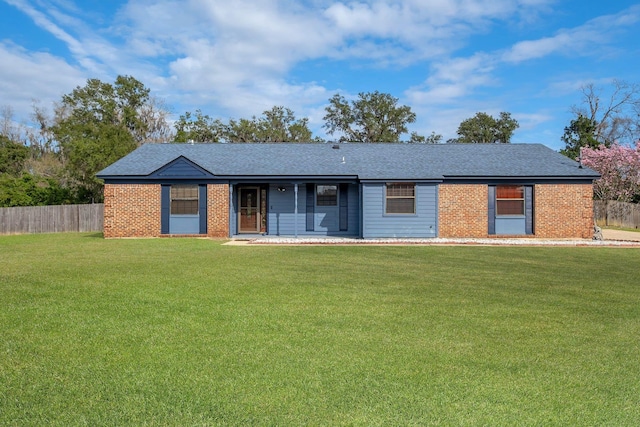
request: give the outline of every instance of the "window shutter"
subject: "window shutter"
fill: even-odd
[[[529,235],[534,233],[533,208],[533,186],[526,186],[525,189],[525,233]]]
[[[309,182],[306,186],[306,231],[314,231],[314,216],[315,194],[315,185]]]
[[[348,231],[348,193],[349,185],[345,183],[339,185],[339,227],[340,231]]]
[[[208,185],[204,184],[199,186],[199,205],[198,209],[199,215],[199,234],[207,234],[207,186]]]
[[[162,185],[161,188],[161,234],[169,234],[170,203],[170,195],[171,185]]]
[[[496,186],[489,186],[488,189],[488,234],[493,235],[496,233],[495,228],[495,213],[496,191]]]

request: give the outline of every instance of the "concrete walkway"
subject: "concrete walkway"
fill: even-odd
[[[297,238],[291,237],[264,236],[240,239],[234,239],[224,244],[229,245],[353,245],[474,245],[497,246],[501,245],[520,246],[595,246],[640,247],[640,233],[626,231],[605,229],[603,233],[603,240],[579,239],[551,239],[529,238],[493,238],[489,239],[471,238],[453,238],[405,239],[399,238],[377,239],[366,239],[326,237],[316,237],[302,236]]]
[[[611,229],[602,229],[603,239],[606,241],[611,240],[615,241],[619,241],[640,242],[640,231],[638,232],[627,231]]]

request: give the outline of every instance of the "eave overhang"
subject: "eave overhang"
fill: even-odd
[[[534,184],[539,183],[556,184],[560,183],[583,184],[591,184],[601,176],[585,175],[581,176],[577,175],[564,176],[560,175],[548,176],[530,176],[526,175],[520,176],[514,175],[512,176],[445,176],[443,183],[457,183],[461,184],[466,183],[504,183],[508,182],[511,183]]]

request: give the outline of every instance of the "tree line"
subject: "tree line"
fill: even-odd
[[[193,142],[198,143],[276,143],[283,142],[316,143],[327,142],[310,131],[308,118],[298,118],[292,110],[283,106],[275,106],[256,117],[224,120],[212,117],[200,110],[184,113],[170,126],[169,109],[138,80],[130,76],[118,76],[112,84],[93,78],[62,97],[50,114],[38,104],[34,104],[30,126],[15,124],[11,108],[6,106],[1,109],[0,136],[0,206],[16,206],[101,202],[103,183],[94,176],[97,172],[145,143]],[[416,115],[409,106],[398,104],[398,99],[389,94],[374,91],[360,94],[352,101],[338,94],[330,98],[325,111],[323,128],[334,142],[387,143],[442,143],[444,138],[440,134],[421,135],[408,129],[416,120]],[[571,158],[582,147],[609,146],[619,132],[637,133],[637,122],[621,116],[621,107],[637,98],[637,88],[633,87],[630,96],[621,88],[617,95],[626,94],[621,105],[613,101],[605,114],[594,87],[587,87],[583,92],[588,109],[575,109],[576,117],[566,129],[563,138],[567,146],[563,153]],[[457,138],[448,139],[445,143],[509,143],[519,124],[508,112],[501,112],[497,118],[479,111],[475,116],[462,121],[457,130]]]

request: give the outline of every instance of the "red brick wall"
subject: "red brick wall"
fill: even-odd
[[[161,186],[157,184],[106,184],[104,190],[104,238],[135,237],[161,237]],[[229,184],[208,184],[207,189],[207,237],[229,237]]]
[[[207,224],[208,237],[229,237],[229,184],[209,184],[207,187],[207,211],[208,213]]]
[[[591,184],[539,184],[534,186],[534,227],[535,237],[546,238],[588,238],[592,237],[593,217],[593,192]],[[104,191],[104,234],[105,238],[126,237],[156,237],[161,235],[161,186],[157,184],[106,184]],[[439,237],[487,237],[488,225],[488,186],[473,184],[441,184],[439,188]],[[209,237],[229,237],[229,184],[209,184],[207,188],[208,210],[207,227]]]
[[[160,235],[161,229],[161,186],[157,184],[106,184],[104,190],[104,237],[108,238],[125,237],[156,237]]]
[[[591,238],[593,234],[593,186],[589,184],[541,184],[534,187],[535,196],[534,217],[535,236],[543,238]]]
[[[466,184],[440,184],[439,189],[439,237],[449,238],[466,237],[482,238],[487,237],[488,229],[488,185]]]
[[[543,238],[591,238],[593,234],[593,189],[591,184],[536,184],[534,188],[534,237]],[[477,238],[488,237],[488,185],[471,185],[441,184],[439,188],[439,237],[473,237]]]

